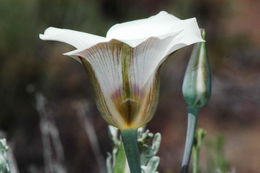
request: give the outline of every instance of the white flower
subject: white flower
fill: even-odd
[[[194,43],[204,41],[201,37],[200,31],[195,18],[182,20],[164,11],[156,15],[148,18],[117,24],[111,27],[107,33],[106,37],[70,30],[51,27],[45,30],[44,34],[40,34],[41,40],[53,40],[68,43],[77,49],[64,54],[70,56],[81,62],[86,68],[91,78],[96,91],[98,107],[104,118],[111,124],[121,129],[134,128],[140,127],[147,123],[153,116],[157,101],[157,79],[158,69],[167,56],[178,49]]]

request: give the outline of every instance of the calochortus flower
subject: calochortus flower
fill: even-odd
[[[144,125],[151,120],[157,104],[158,88],[158,70],[160,66],[164,61],[167,56],[178,49],[197,42],[202,42],[200,31],[195,18],[182,20],[164,11],[156,15],[145,19],[136,20],[114,25],[108,31],[106,37],[103,37],[87,33],[65,29],[61,29],[52,27],[46,29],[44,33],[39,35],[42,40],[53,40],[68,43],[77,49],[64,54],[72,57],[82,63],[86,68],[96,92],[97,102],[98,107],[104,119],[110,124],[122,130],[129,129],[135,129]]]
[[[64,54],[72,57],[80,62],[84,65],[94,87],[97,99],[97,105],[105,120],[110,124],[120,129],[126,155],[131,173],[141,173],[140,158],[137,143],[137,128],[141,127],[151,120],[154,113],[158,98],[158,71],[160,66],[168,55],[180,48],[198,42],[202,42],[200,31],[195,18],[185,20],[181,20],[176,17],[165,12],[161,12],[158,14],[148,18],[114,25],[108,31],[106,37],[103,37],[87,33],[51,27],[45,30],[44,34],[40,34],[41,40],[51,40],[65,42],[77,48],[75,50]]]

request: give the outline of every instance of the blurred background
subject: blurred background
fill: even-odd
[[[112,145],[108,136],[107,125],[98,112],[94,102],[90,84],[82,66],[71,58],[61,55],[74,48],[64,44],[42,41],[37,36],[49,26],[53,26],[78,30],[104,36],[106,32],[113,24],[130,20],[148,17],[164,10],[181,18],[196,17],[200,26],[206,29],[210,60],[213,72],[213,90],[210,102],[200,113],[199,126],[207,130],[205,146],[202,152],[208,153],[206,147],[220,135],[221,141],[215,147],[221,154],[223,167],[241,173],[260,173],[260,167],[260,71],[260,24],[259,19],[260,1],[254,0],[112,0],[0,0],[0,125],[1,137],[6,137],[10,146],[18,168],[21,173],[43,173],[46,168],[46,162],[60,162],[68,173],[74,173],[85,172],[90,173],[99,172],[106,156],[112,149]],[[189,58],[192,46],[180,50],[169,58],[161,71],[161,84],[160,99],[157,111],[153,120],[149,123],[148,128],[153,132],[160,132],[163,136],[159,155],[161,159],[159,171],[163,173],[179,172],[183,149],[186,127],[186,106],[182,97],[181,89],[184,72]],[[202,165],[206,171],[207,164],[207,154],[203,154]],[[96,136],[91,135],[89,131],[95,131]]]

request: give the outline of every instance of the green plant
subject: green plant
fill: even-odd
[[[139,128],[137,132],[138,146],[140,153],[140,157],[142,173],[157,173],[157,169],[159,164],[160,158],[156,155],[159,149],[161,141],[161,137],[160,133],[156,133],[154,134],[149,131],[150,130],[146,130],[143,128]],[[107,168],[108,173],[129,173],[130,171],[128,167],[128,165],[126,161],[126,157],[124,151],[124,147],[122,142],[120,138],[119,131],[116,127],[109,126],[109,131],[110,137],[113,143],[113,149],[112,153],[108,153],[107,162]]]

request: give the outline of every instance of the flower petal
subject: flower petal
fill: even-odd
[[[44,34],[41,34],[39,35],[40,39],[44,40],[48,40],[64,42],[73,46],[78,49],[86,49],[98,43],[106,41],[105,40],[105,38],[103,37],[87,33],[77,31],[66,29],[57,28],[53,27],[48,27],[44,32]]]
[[[194,43],[200,42],[204,42],[204,41],[201,36],[201,34],[196,18],[192,18],[190,19],[182,20],[182,21],[179,26],[179,27],[183,28],[182,32],[181,32],[174,38],[170,44],[169,43],[168,49],[165,55],[166,56],[179,49],[186,46],[190,45]]]
[[[101,86],[102,86],[105,93],[113,94],[114,90],[120,86],[122,86],[123,81],[122,72],[123,68],[122,66],[123,60],[122,56],[123,47],[128,47],[130,59],[127,63],[130,66],[127,68],[129,77],[130,83],[138,87],[139,89],[144,87],[146,85],[147,81],[156,71],[168,49],[169,44],[170,44],[174,37],[168,37],[164,39],[152,38],[148,39],[135,48],[130,47],[126,44],[117,40],[111,40],[110,42],[98,44],[88,49],[82,50],[84,51],[76,50],[65,54],[71,56],[76,56],[81,57],[87,60],[91,65],[96,74]]]
[[[129,74],[132,85],[136,85],[139,89],[144,87],[147,83],[150,78],[154,75],[159,67],[164,61],[169,54],[176,50],[188,45],[198,42],[204,41],[201,36],[199,27],[195,18],[184,20],[179,20],[171,15],[165,14],[165,12],[162,12],[157,15],[166,15],[166,19],[175,21],[178,20],[178,24],[175,28],[180,31],[169,36],[161,35],[162,38],[153,37],[147,38],[143,41],[137,46],[132,48],[132,55],[131,64],[129,68]],[[109,52],[109,55],[104,56],[102,59],[96,57],[96,61],[103,61],[108,67],[93,67],[103,70],[111,71],[113,69],[116,71],[112,73],[121,73],[120,69],[121,66],[115,69],[113,64],[108,65],[107,62],[112,60],[119,59],[118,61],[121,61],[120,58],[119,54],[114,54],[112,55],[118,58],[113,58]],[[67,53],[66,55],[73,56],[80,56],[84,57],[89,60],[89,57],[97,56],[96,51],[86,49],[84,50],[78,50]],[[107,43],[107,45],[111,44],[112,46],[115,42],[122,44],[126,43],[123,41],[120,43],[120,41],[113,40]],[[112,47],[101,50],[98,55],[107,53],[106,52],[111,48]],[[111,78],[108,82],[115,81],[111,80],[114,79],[113,74],[111,74]],[[105,72],[103,75],[106,76],[110,74]],[[111,86],[111,90],[113,90],[114,86]],[[109,86],[105,85],[108,90]],[[112,68],[108,70],[107,68]]]
[[[192,37],[189,39],[193,39],[193,34],[200,37],[201,36],[197,32],[198,27],[195,19],[182,20],[164,11],[162,11],[156,15],[145,19],[136,20],[115,25],[111,27],[107,33],[107,38],[112,39],[116,39],[128,44],[133,47],[135,47],[144,41],[148,38],[152,37],[156,37],[162,39],[163,39],[169,36],[175,36],[181,33],[180,37],[184,37],[182,36],[185,35],[185,39]]]
[[[181,21],[178,18],[163,11],[154,16],[148,17],[150,18],[136,20],[128,22],[117,24],[111,27],[107,33],[107,37],[110,38],[119,39],[132,40],[153,37],[157,37],[173,32],[171,29],[173,24],[177,21]]]
[[[97,89],[100,91],[96,91],[98,102],[98,107],[104,118],[112,124],[116,124],[117,128],[118,127],[124,128],[124,121],[120,114],[116,108],[115,103],[114,105],[113,97],[120,96],[122,91],[122,75],[121,70],[122,65],[120,57],[121,53],[121,45],[124,44],[118,41],[112,40],[107,43],[101,43],[94,46],[81,52],[77,51],[71,53],[70,56],[75,56],[82,57],[82,61],[85,66],[87,70],[91,69],[89,76],[93,76],[91,78],[95,89],[99,88]]]
[[[154,38],[150,38],[145,41],[136,47],[133,51],[133,58],[131,68],[131,75],[130,73],[131,78],[131,82],[138,86],[142,88],[149,82],[148,80],[152,78],[152,75],[155,75],[156,72],[161,63],[161,61],[166,57],[164,57],[168,48],[169,43],[170,44],[174,37],[167,37],[167,38],[160,40],[162,39]]]
[[[183,45],[190,43],[190,40],[186,41],[181,33],[174,36],[170,36],[163,39],[155,38],[150,38],[144,41],[136,47],[132,47],[118,40],[112,40],[108,42],[96,44],[96,45],[82,51],[78,50],[69,53],[70,56],[81,57],[85,65],[88,64],[87,69],[92,69],[92,75],[97,80],[94,82],[95,88],[100,88],[100,91],[96,92],[99,98],[99,108],[102,113],[107,112],[103,116],[107,121],[122,129],[127,128],[136,128],[141,126],[145,122],[149,121],[153,115],[154,111],[151,107],[155,107],[156,103],[156,95],[152,94],[157,90],[155,86],[158,69],[163,61],[164,61],[167,54],[173,47],[179,44]],[[177,40],[182,41],[183,42],[173,42]]]
[[[174,16],[164,11],[162,11],[156,15],[145,19],[141,19],[123,23],[117,24],[111,27],[107,33],[107,38],[111,38],[119,40],[128,44],[132,46],[133,47],[135,47],[144,41],[148,38],[153,37],[157,37],[162,39],[168,36],[179,33],[182,29],[182,28],[177,27],[179,22],[181,20]]]
[[[99,96],[99,109],[103,112],[107,112],[105,118],[121,129],[131,127],[141,127],[145,121],[140,120],[150,120],[154,110],[149,108],[156,106],[156,94],[154,94],[156,89],[155,84],[155,77],[159,65],[169,45],[173,38],[168,36],[168,38],[161,40],[157,38],[152,38],[148,39],[137,47],[133,48],[122,42],[115,40],[105,43],[101,43],[94,46],[81,52],[75,51],[74,54],[70,54],[70,56],[78,56],[83,58],[83,64],[89,63],[90,65],[86,68],[91,68],[96,79],[95,88],[100,88],[100,91],[96,92],[96,94],[102,93],[103,97]]]

